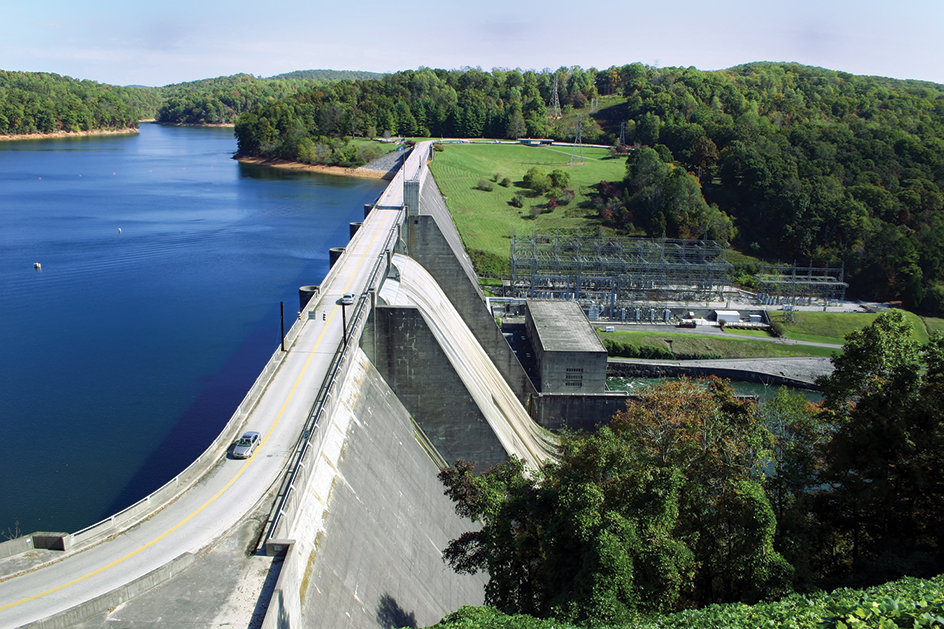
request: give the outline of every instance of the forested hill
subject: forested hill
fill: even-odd
[[[147,88],[113,86],[85,80],[78,80],[49,73],[10,72],[0,70],[0,135],[15,135],[39,133],[69,132],[108,129],[124,129],[136,127],[139,119],[150,117],[160,102],[160,95]]]
[[[330,157],[339,137],[383,135],[514,138],[523,136],[573,139],[577,114],[583,114],[582,141],[614,143],[624,122],[626,143],[653,149],[633,152],[626,180],[601,188],[595,212],[603,224],[624,233],[695,237],[713,233],[733,233],[733,245],[753,256],[767,260],[844,261],[852,296],[883,300],[902,299],[909,307],[944,312],[944,87],[938,84],[863,76],[787,63],[753,63],[721,71],[700,71],[693,68],[656,68],[635,64],[601,70],[564,67],[555,72],[421,70],[400,72],[379,80],[332,83],[256,108],[241,118],[236,130],[240,153],[309,161]],[[563,117],[551,117],[555,79]]]
[[[279,75],[269,78],[261,78],[246,74],[240,74],[166,86],[157,89],[163,98],[163,103],[158,110],[156,118],[159,123],[210,124],[233,123],[240,114],[264,103],[283,99],[327,82],[380,77],[384,75],[366,72],[322,70],[306,70]]]
[[[157,87],[121,87],[47,73],[0,71],[0,135],[20,135],[37,133],[70,132],[135,127],[138,120],[154,118],[163,123],[198,124],[233,123],[241,113],[264,102],[281,99],[329,81],[377,78],[384,75],[369,72],[310,70],[289,73],[270,78],[260,78],[247,74],[241,74]]]
[[[269,77],[270,79],[283,80],[306,80],[322,82],[326,82],[342,80],[364,80],[379,79],[385,76],[380,73],[361,71],[314,69],[289,72]]]

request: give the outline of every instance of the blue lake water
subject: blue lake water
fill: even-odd
[[[38,530],[75,531],[107,516],[153,491],[188,465],[219,433],[280,341],[279,302],[284,300],[287,330],[298,308],[298,286],[319,283],[328,271],[328,248],[348,243],[349,222],[363,220],[363,204],[376,199],[384,182],[285,172],[237,163],[230,158],[236,147],[231,129],[166,127],[144,124],[136,135],[0,143],[0,535]]]

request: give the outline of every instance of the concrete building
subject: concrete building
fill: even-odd
[[[607,351],[578,303],[572,301],[528,300],[525,324],[537,360],[541,393],[568,393],[573,394],[604,393],[607,367]]]

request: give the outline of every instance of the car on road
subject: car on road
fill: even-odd
[[[233,449],[232,455],[235,458],[245,459],[250,457],[260,442],[260,434],[257,432],[246,432],[236,443]]]
[[[355,299],[355,294],[351,293],[346,293],[339,299],[338,303],[342,305],[350,305],[354,303]]]

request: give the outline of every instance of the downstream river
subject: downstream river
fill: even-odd
[[[279,171],[240,164],[230,158],[236,147],[231,129],[165,127],[143,124],[139,135],[0,142],[0,538],[40,530],[73,532],[116,512],[156,489],[188,465],[219,433],[279,343],[279,302],[285,302],[287,330],[298,311],[298,286],[319,283],[328,271],[328,248],[347,244],[350,222],[363,220],[363,204],[373,201],[385,187],[383,182]]]

